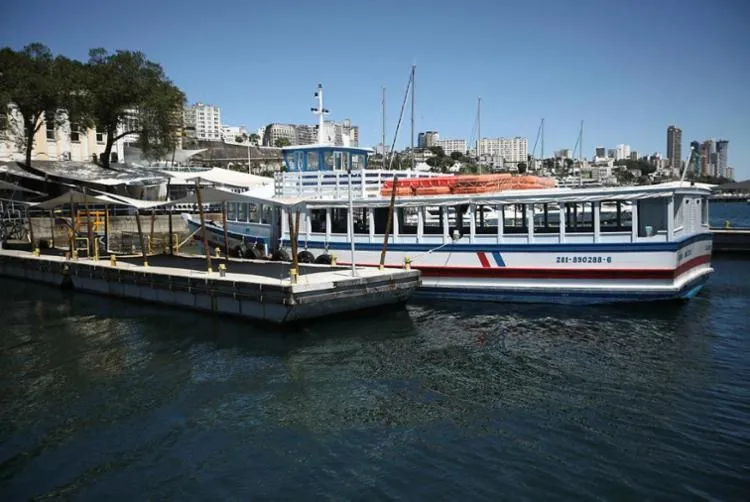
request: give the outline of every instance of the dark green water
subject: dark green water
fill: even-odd
[[[41,497],[82,500],[248,500],[253,499],[320,500],[747,500],[750,467],[750,261],[716,257],[710,285],[692,302],[677,305],[575,307],[466,304],[420,305],[361,318],[316,323],[296,332],[270,331],[247,322],[223,321],[197,314],[60,291],[49,287],[1,279],[3,321],[0,330],[0,500],[10,501]]]

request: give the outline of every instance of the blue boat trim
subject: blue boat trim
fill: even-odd
[[[266,238],[234,231],[228,229],[227,232],[228,237],[241,241],[243,238],[249,243],[255,243],[266,244]],[[214,224],[207,224],[205,229],[209,232],[220,235],[221,239],[223,238],[224,229]],[[195,231],[201,225],[191,220],[186,220],[191,231]]]
[[[388,243],[388,249],[392,251],[411,252],[426,252],[432,250],[436,253],[473,252],[488,252],[492,253],[511,252],[637,252],[673,252],[697,242],[712,242],[714,236],[710,233],[703,233],[679,240],[670,242],[602,243],[583,244],[579,243],[547,244],[449,244],[436,249],[440,244]],[[300,243],[307,248],[337,250],[349,250],[351,245],[347,242],[328,242],[313,240],[300,239]],[[373,243],[355,242],[355,249],[363,251],[380,251],[383,243]],[[281,245],[286,247],[290,246],[290,241],[284,238]]]

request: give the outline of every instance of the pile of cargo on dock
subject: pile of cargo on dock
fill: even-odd
[[[515,190],[539,189],[552,188],[556,187],[556,181],[552,178],[529,175],[512,175],[508,173],[498,173],[500,174],[477,175],[451,175],[423,178],[400,179],[395,183],[396,196],[417,196],[463,194],[486,193]],[[392,196],[394,185],[393,180],[384,181],[381,191],[381,196]]]

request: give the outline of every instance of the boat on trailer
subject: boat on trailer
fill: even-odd
[[[360,266],[380,266],[381,252],[387,246],[384,267],[403,267],[405,263],[422,272],[422,284],[416,296],[452,300],[575,303],[599,303],[689,299],[698,293],[711,275],[712,234],[709,228],[709,185],[675,182],[644,186],[564,188],[550,186],[488,190],[485,183],[473,194],[465,182],[459,194],[443,190],[431,196],[397,189],[416,184],[439,186],[444,175],[412,171],[391,171],[367,168],[371,149],[321,143],[283,148],[286,171],[275,175],[275,200],[305,200],[297,232],[300,249],[320,262],[335,255],[339,264],[355,263]],[[289,216],[283,207],[272,208],[266,222],[259,204],[228,202],[228,228],[249,243],[262,242],[290,250]],[[223,227],[217,227],[217,245],[223,245]]]

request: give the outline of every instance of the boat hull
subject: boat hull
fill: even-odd
[[[711,264],[712,238],[710,233],[696,235],[678,242],[597,244],[509,245],[454,244],[431,251],[424,251],[424,246],[405,244],[389,244],[385,262],[387,267],[404,267],[405,260],[422,272],[422,285],[415,294],[416,298],[431,299],[503,302],[586,304],[683,300],[694,297],[705,284],[712,272]],[[300,243],[301,247],[317,255],[324,252],[337,255],[337,262],[343,265],[351,262],[349,243],[327,243],[307,240]],[[379,244],[356,243],[355,262],[361,266],[377,266],[380,258]]]

